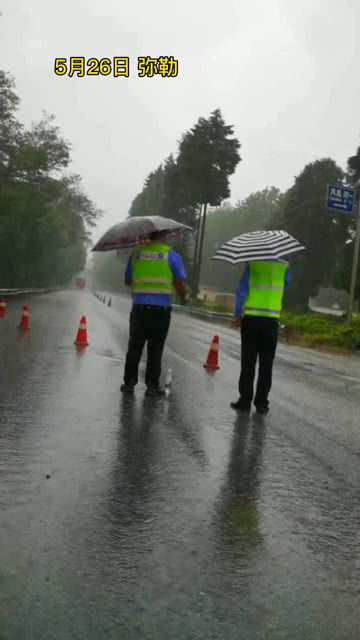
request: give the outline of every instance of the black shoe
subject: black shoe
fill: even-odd
[[[134,392],[134,385],[125,383],[123,383],[120,388],[120,391],[127,394],[133,394]]]
[[[239,399],[237,402],[231,402],[230,405],[233,409],[240,411],[246,412],[250,412],[250,405],[246,403],[240,398]]]
[[[258,414],[265,415],[269,412],[269,407],[259,405],[261,406],[256,407],[256,410]]]
[[[148,386],[146,390],[145,395],[153,397],[165,396],[165,389],[159,388],[161,387]]]

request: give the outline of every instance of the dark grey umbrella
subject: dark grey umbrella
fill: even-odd
[[[159,216],[145,216],[141,217],[131,217],[115,225],[105,232],[105,233],[91,250],[101,252],[128,248],[148,243],[155,235],[160,232],[167,238],[181,234],[182,232],[192,230],[192,228],[172,219]]]
[[[227,242],[217,249],[212,259],[228,262],[232,264],[237,264],[243,262],[270,260],[278,260],[286,256],[293,255],[306,249],[295,238],[285,231],[278,230],[272,231],[256,231],[243,234],[234,238]]]

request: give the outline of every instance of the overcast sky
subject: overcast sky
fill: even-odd
[[[202,116],[206,117],[219,106],[227,123],[235,125],[235,133],[241,143],[242,160],[231,181],[231,199],[232,203],[269,184],[286,190],[307,163],[322,157],[331,157],[342,166],[360,143],[360,2],[356,0],[182,0],[172,4],[161,1],[85,0],[1,0],[0,5],[0,67],[14,75],[21,102],[20,119],[27,124],[41,118],[43,110],[55,114],[62,133],[72,144],[73,171],[82,174],[85,191],[105,213],[94,235],[95,239],[109,226],[127,215],[131,201],[140,190],[147,174],[176,149],[180,136]],[[130,77],[57,77],[53,71],[54,58],[71,56],[100,57],[126,56],[130,57]],[[179,60],[178,78],[138,78],[137,73],[137,56],[171,56]]]

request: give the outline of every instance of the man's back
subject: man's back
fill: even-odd
[[[249,291],[244,308],[244,315],[276,318],[280,317],[283,296],[285,284],[285,274],[287,270],[287,266],[285,263],[272,261],[256,261],[249,264]]]
[[[169,307],[172,305],[173,291],[173,285],[178,290],[179,283],[185,279],[186,275],[183,263],[181,257],[172,248],[165,244],[158,242],[151,242],[137,249],[131,257],[128,263],[125,274],[125,282],[132,286],[133,302],[136,305],[152,305]]]
[[[276,309],[276,314],[269,317],[279,317],[281,309],[283,294],[289,285],[291,276],[289,264],[283,261],[255,261],[247,264],[242,277],[239,283],[236,293],[235,318],[241,318],[247,306],[248,310],[247,315],[269,315],[262,312],[256,312],[256,309]],[[252,307],[253,311],[249,311]]]

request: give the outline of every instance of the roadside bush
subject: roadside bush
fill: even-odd
[[[326,315],[317,313],[297,314],[285,312],[281,317],[281,322],[285,327],[284,335],[288,342],[295,342],[302,346],[315,347],[333,347],[337,349],[356,350],[360,349],[360,313],[354,316],[351,323],[348,324],[346,318]],[[229,310],[224,306],[205,303],[202,301],[196,306],[200,309],[225,313]]]
[[[311,346],[335,346],[353,350],[360,349],[360,315],[355,316],[349,325],[343,318],[337,318],[316,314],[306,314],[298,315],[285,312],[282,316],[281,321],[287,328],[287,335],[292,337],[301,336],[303,342]]]

